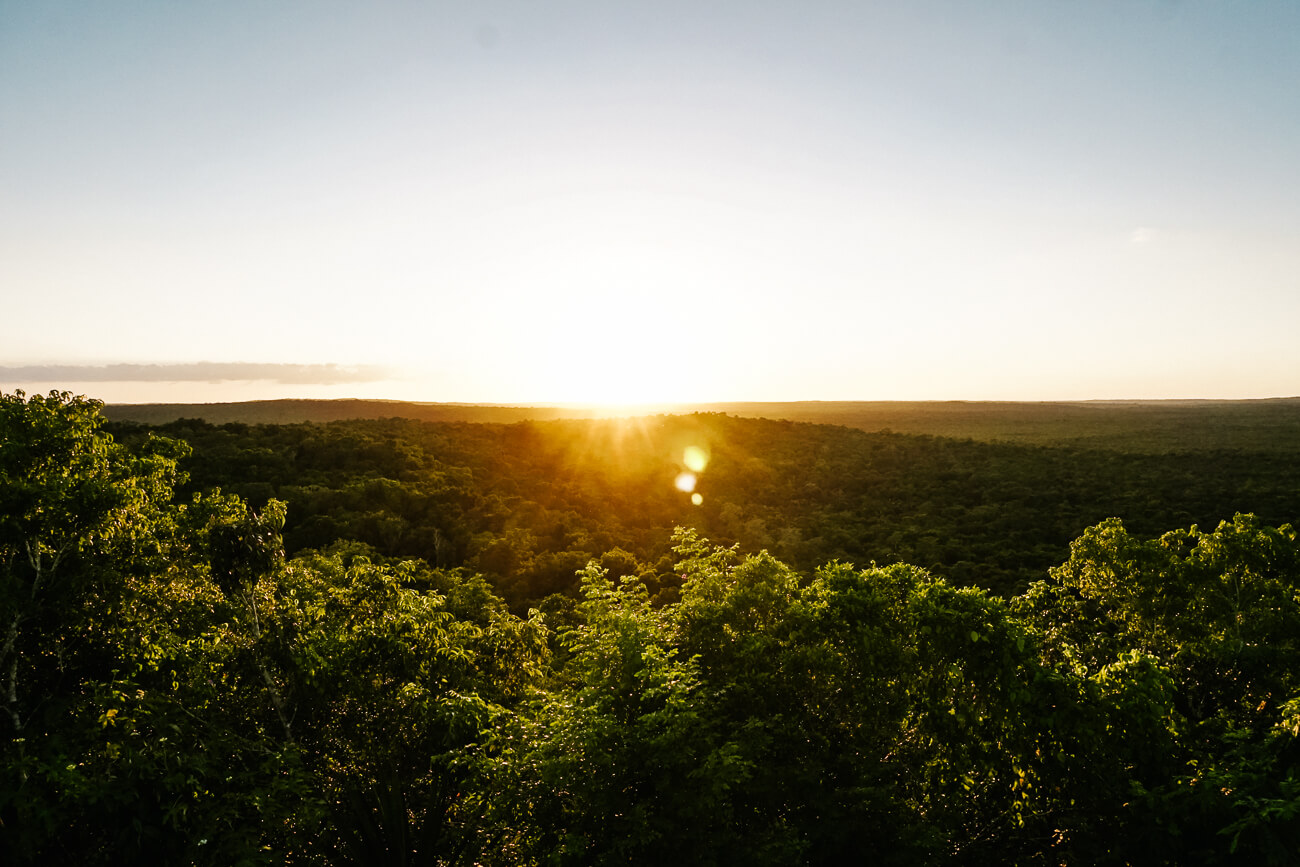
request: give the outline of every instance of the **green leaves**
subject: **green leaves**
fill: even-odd
[[[416,512],[426,527],[454,526],[437,509],[483,508],[479,560],[568,587],[575,558],[599,544],[607,553],[578,570],[579,598],[555,594],[525,617],[513,615],[485,577],[416,560],[389,560],[367,544],[342,541],[286,560],[281,537],[294,518],[270,493],[257,506],[216,490],[172,503],[183,445],[141,436],[127,449],[102,433],[95,403],[60,395],[0,397],[0,697],[8,714],[0,744],[0,809],[4,854],[17,864],[52,857],[161,863],[835,863],[928,861],[1082,863],[1287,863],[1300,846],[1300,600],[1300,545],[1291,527],[1269,528],[1252,517],[1140,539],[1114,519],[1087,530],[1048,578],[1009,602],[905,564],[859,569],[837,561],[805,573],[765,552],[751,555],[680,529],[659,561],[630,554],[575,523],[560,503],[467,499],[469,471],[417,491],[396,478],[432,469],[436,461],[392,438],[358,438],[352,458],[338,436],[298,439],[323,479],[331,460],[351,460],[377,474],[344,485],[354,519],[386,545],[412,544]],[[738,452],[718,437],[709,473],[720,484],[737,464]],[[550,455],[557,474],[584,465],[577,455]],[[274,464],[278,453],[244,450],[237,459]],[[434,559],[453,559],[451,543],[434,533]],[[524,426],[507,434],[535,446],[539,431]],[[782,545],[804,547],[798,532],[781,533]],[[653,460],[626,476],[654,476]]]
[[[213,517],[207,539],[212,578],[227,596],[252,593],[261,577],[270,576],[283,562],[284,554],[281,536],[285,518],[285,503],[271,499],[260,515],[253,512],[242,501],[231,500],[225,505],[224,514]]]
[[[1195,527],[1150,540],[1135,539],[1114,519],[1089,530],[1072,547],[1070,560],[1017,602],[1018,609],[1044,634],[1044,659],[1072,661],[1088,678],[1091,700],[1103,714],[1098,721],[1109,742],[1105,751],[1094,749],[1087,770],[1104,769],[1106,751],[1128,768],[1137,797],[1112,834],[1128,825],[1149,851],[1176,860],[1222,850],[1228,840],[1233,852],[1249,851],[1262,863],[1285,863],[1298,838],[1285,781],[1295,775],[1294,734],[1288,728],[1285,699],[1300,692],[1300,597],[1300,547],[1292,527],[1266,528],[1250,515],[1239,515],[1208,533]],[[1165,836],[1149,832],[1158,824]]]

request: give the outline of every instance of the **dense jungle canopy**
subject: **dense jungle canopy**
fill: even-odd
[[[0,394],[0,857],[5,863],[390,864],[1075,864],[1296,863],[1300,842],[1300,478],[1291,442],[1245,450],[1122,450],[986,442],[709,414],[490,423],[383,420],[273,425],[105,422],[97,402],[63,393],[32,397]]]

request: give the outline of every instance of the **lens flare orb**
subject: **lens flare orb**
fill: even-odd
[[[704,471],[708,464],[710,457],[708,452],[703,448],[693,445],[685,448],[683,456],[683,464],[691,471],[698,474]]]

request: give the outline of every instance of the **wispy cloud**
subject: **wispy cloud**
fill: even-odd
[[[332,385],[348,383],[374,382],[393,378],[393,373],[385,368],[373,366],[345,366],[334,364],[297,364],[196,362],[180,364],[156,364],[54,365],[0,366],[0,382],[31,383],[90,382],[243,382],[264,381],[300,385]]]

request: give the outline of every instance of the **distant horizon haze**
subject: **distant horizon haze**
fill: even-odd
[[[81,394],[111,404],[152,404],[229,403],[282,400],[361,400],[482,405],[629,409],[738,403],[981,402],[1071,403],[1080,402],[1215,401],[1288,399],[1300,396],[1300,389],[1289,393],[1258,390],[1230,393],[1205,392],[1128,394],[1073,392],[1024,395],[991,388],[987,393],[948,393],[939,388],[926,393],[906,393],[887,389],[885,394],[848,395],[750,392],[738,395],[666,397],[658,396],[619,398],[616,388],[610,398],[516,393],[477,395],[460,389],[444,395],[412,378],[400,378],[397,371],[325,365],[200,364],[0,367],[0,390],[10,392],[19,389],[30,395],[57,390]],[[123,368],[142,378],[132,380],[114,379]],[[245,375],[263,377],[255,379],[223,379],[219,377]]]

